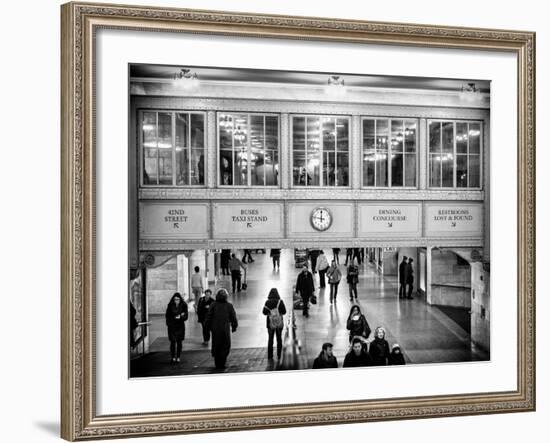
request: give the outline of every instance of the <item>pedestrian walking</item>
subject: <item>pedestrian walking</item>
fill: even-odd
[[[342,273],[337,265],[335,260],[333,260],[327,272],[328,281],[330,286],[330,303],[336,302],[338,291],[338,287],[342,277]]]
[[[316,269],[319,273],[320,288],[325,288],[326,286],[326,281],[325,276],[329,268],[329,263],[323,250],[320,250],[319,255],[317,261],[317,267]]]
[[[346,327],[349,331],[349,338],[350,344],[354,338],[360,338],[366,340],[370,336],[371,330],[366,318],[362,313],[360,307],[357,305],[353,305],[350,310],[350,312],[347,320]]]
[[[216,292],[215,301],[208,310],[206,317],[207,327],[211,333],[212,341],[211,353],[215,361],[215,365],[217,369],[225,369],[226,361],[231,349],[231,334],[237,331],[238,323],[236,313],[232,304],[228,302],[228,293],[226,289],[222,288]]]
[[[308,313],[310,299],[313,295],[315,290],[313,276],[308,270],[307,265],[304,265],[301,271],[298,276],[295,288],[295,292],[301,296],[303,304],[303,314],[305,317],[309,317],[309,311]]]
[[[336,368],[338,367],[338,363],[336,358],[333,354],[333,347],[332,343],[327,342],[322,345],[322,349],[320,353],[316,359],[315,357],[313,364],[312,369],[319,369]]]
[[[408,300],[413,298],[412,293],[413,293],[414,279],[414,269],[412,264],[414,259],[410,258],[409,259],[407,267],[407,275],[406,280],[408,292],[407,290],[407,296]]]
[[[349,367],[359,367],[372,366],[372,360],[368,352],[366,352],[363,340],[359,338],[354,338],[352,341],[352,346],[350,351],[346,354],[343,365],[344,368]]]
[[[402,261],[399,265],[399,298],[406,298],[406,285],[408,270],[407,256],[403,256],[403,260]]]
[[[188,318],[188,307],[180,293],[176,292],[171,298],[168,304],[165,315],[166,322],[170,344],[171,362],[173,363],[180,362],[180,358],[182,350],[182,343],[185,338],[185,322]]]
[[[244,252],[242,260],[243,263],[251,263],[255,261],[252,257],[251,254],[251,250],[249,249],[244,249],[243,253]]]
[[[194,268],[194,274],[192,274],[191,279],[191,285],[193,297],[193,301],[197,302],[203,292],[203,278],[201,274],[200,273],[200,269],[197,265]]]
[[[284,326],[284,316],[286,313],[286,307],[276,288],[272,288],[264,305],[262,312],[266,317],[266,326],[268,334],[268,359],[273,359],[273,346],[274,338],[276,338],[277,346],[277,359],[281,359],[282,347],[282,333]]]
[[[369,353],[372,359],[374,366],[383,366],[388,364],[388,360],[390,352],[389,348],[389,344],[385,338],[386,333],[384,328],[378,326],[375,330],[375,336],[374,340],[370,344],[369,349]]]
[[[348,266],[348,263],[352,261],[353,253],[353,248],[346,248],[346,257],[345,266]]]
[[[231,254],[231,258],[228,265],[231,273],[232,285],[232,293],[234,294],[236,290],[239,292],[241,291],[241,269],[246,269],[246,267],[241,260],[238,259],[235,254]]]
[[[348,285],[349,290],[350,302],[358,298],[357,291],[357,286],[359,279],[359,269],[355,259],[353,260],[347,269],[347,275],[346,277]]]
[[[279,270],[280,268],[280,263],[281,249],[271,249],[270,254],[271,259],[272,257],[273,266],[273,270]]]
[[[197,318],[202,327],[203,341],[204,346],[209,343],[210,337],[210,332],[207,326],[206,321],[206,316],[210,307],[215,301],[212,295],[212,291],[210,289],[206,289],[203,296],[200,297],[197,305]]]
[[[392,349],[388,358],[388,365],[405,365],[406,363],[399,344],[393,344]]]

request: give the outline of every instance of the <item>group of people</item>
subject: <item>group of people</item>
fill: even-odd
[[[407,256],[403,256],[402,262],[399,265],[399,299],[412,299],[413,288],[414,284],[414,277],[413,258],[408,258]]]

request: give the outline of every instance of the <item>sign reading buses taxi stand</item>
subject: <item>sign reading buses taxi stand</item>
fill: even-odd
[[[213,210],[213,228],[214,238],[218,239],[233,238],[250,238],[254,239],[273,238],[284,238],[283,220],[284,208],[282,203],[266,203],[240,202],[238,203],[214,203]]]

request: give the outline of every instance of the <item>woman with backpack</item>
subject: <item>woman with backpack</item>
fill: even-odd
[[[286,313],[286,307],[276,288],[272,288],[270,291],[262,312],[266,317],[266,325],[268,333],[268,359],[273,359],[273,346],[274,336],[276,337],[277,345],[277,358],[280,359],[282,351],[282,332],[284,325],[284,319],[283,317]]]

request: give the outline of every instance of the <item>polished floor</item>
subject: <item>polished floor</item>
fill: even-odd
[[[370,263],[362,264],[358,289],[359,298],[358,302],[373,331],[378,325],[385,328],[390,346],[399,342],[408,364],[437,363],[488,360],[489,356],[471,343],[469,333],[464,329],[465,319],[455,312],[452,316],[436,307],[427,305],[420,297],[410,300],[400,300],[397,295],[397,282],[395,276],[381,276]],[[248,265],[247,277],[248,289],[231,296],[230,300],[235,306],[239,324],[238,330],[232,336],[232,349],[225,372],[244,372],[273,370],[274,364],[266,358],[267,331],[265,325],[265,317],[261,312],[269,290],[274,287],[278,289],[288,309],[292,307],[292,291],[299,269],[295,268],[293,250],[283,250],[280,271],[274,271],[268,254],[253,254],[255,261]],[[174,365],[169,363],[168,340],[163,316],[153,316],[149,332],[151,342],[150,353],[131,362],[131,377],[213,373],[214,364],[208,346],[202,344],[201,328],[191,303],[181,363]],[[320,351],[322,343],[333,342],[335,355],[341,367],[349,346],[346,322],[352,303],[349,299],[347,284],[344,277],[340,285],[337,303],[329,304],[329,288],[317,290],[318,304],[311,307],[309,318],[303,317],[301,311],[296,312],[297,334],[301,346],[300,351],[309,366]],[[222,275],[215,286],[230,288],[230,277]],[[344,255],[340,254],[341,268],[345,276]],[[316,283],[318,288],[318,275],[315,275]]]

